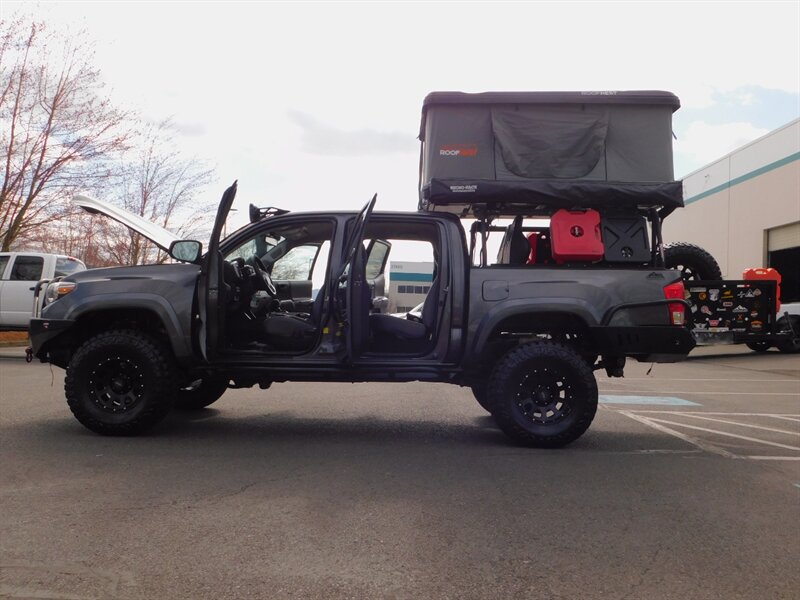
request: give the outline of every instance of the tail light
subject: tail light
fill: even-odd
[[[685,316],[685,304],[681,303],[668,303],[668,307],[670,319],[672,325],[684,325],[686,321]],[[685,300],[685,287],[681,280],[663,287],[665,299],[676,299]]]

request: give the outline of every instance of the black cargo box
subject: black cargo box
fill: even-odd
[[[420,138],[422,142],[420,166],[420,210],[442,210],[467,216],[478,206],[502,212],[513,205],[544,209],[571,208],[623,209],[639,207],[660,207],[671,209],[683,206],[681,181],[674,181],[672,146],[672,113],[680,107],[679,99],[671,93],[659,91],[620,91],[616,92],[492,92],[473,94],[454,92],[435,92],[428,95],[423,104]]]

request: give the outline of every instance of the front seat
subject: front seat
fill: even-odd
[[[278,312],[271,313],[264,321],[262,327],[265,338],[268,343],[278,349],[300,351],[310,349],[317,336],[321,323],[324,306],[324,301],[328,286],[326,282],[319,290],[308,315],[302,314]]]
[[[412,320],[395,317],[385,314],[371,314],[369,318],[370,333],[377,336],[389,336],[404,340],[420,340],[429,337],[434,331],[435,324],[438,311],[440,284],[438,276],[433,280],[421,312],[421,321]]]

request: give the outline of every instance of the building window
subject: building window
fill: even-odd
[[[414,293],[418,294],[422,294],[423,292],[423,287],[421,286],[415,286],[414,289]]]

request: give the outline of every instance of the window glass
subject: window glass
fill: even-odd
[[[41,278],[44,260],[43,257],[33,256],[18,255],[15,260],[12,270],[10,280],[37,281]]]
[[[0,279],[3,279],[4,273],[5,270],[10,258],[9,256],[0,256]]]
[[[367,261],[366,270],[366,279],[371,280],[380,276],[384,267],[386,257],[390,249],[390,246],[380,240],[376,240],[373,244]]]
[[[312,281],[312,297],[316,297],[316,293],[320,290],[325,283],[325,278],[327,273],[330,250],[330,241],[325,241],[320,247],[315,263],[314,263],[311,277]]]
[[[66,276],[81,271],[87,270],[86,269],[85,265],[80,261],[71,258],[59,257],[56,262],[55,273],[55,277]]]
[[[311,270],[319,248],[318,244],[298,246],[293,248],[275,262],[272,268],[271,276],[275,280],[307,280],[311,279]]]
[[[277,226],[272,225],[269,231],[262,231],[231,250],[226,251],[224,255],[226,261],[241,259],[248,261],[255,257],[261,259],[273,279],[284,281],[312,281],[313,289],[319,289],[324,283],[328,265],[333,229],[331,222],[312,222],[308,223]]]
[[[245,259],[251,257],[256,254],[256,243],[255,239],[251,239],[238,247],[234,250],[225,255],[225,260],[231,260],[238,257]]]

